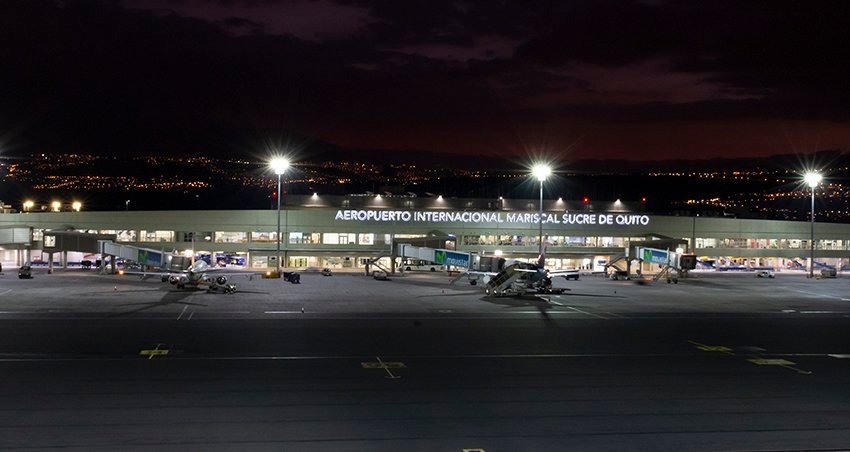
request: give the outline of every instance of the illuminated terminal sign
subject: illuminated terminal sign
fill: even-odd
[[[335,220],[417,223],[423,222],[438,223],[448,222],[455,223],[503,223],[526,224],[538,224],[540,220],[540,213],[510,212],[479,212],[409,211],[387,210],[338,210],[335,216]],[[649,225],[649,216],[640,214],[580,213],[563,212],[565,213],[543,213],[543,224],[587,225]]]

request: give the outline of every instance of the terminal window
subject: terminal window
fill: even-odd
[[[174,242],[174,231],[151,231],[142,230],[140,233],[143,242]]]
[[[320,233],[291,232],[289,234],[289,244],[315,244],[320,243]]]
[[[354,244],[357,236],[353,233],[324,233],[322,243],[325,244],[337,244],[341,245]]]
[[[277,238],[277,232],[251,232],[251,242],[276,242]]]
[[[216,243],[243,243],[247,242],[247,233],[243,232],[238,232],[216,231],[214,236]]]

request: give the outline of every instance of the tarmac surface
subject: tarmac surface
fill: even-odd
[[[758,279],[752,274],[700,274],[676,284],[610,281],[595,276],[556,284],[571,289],[558,297],[486,298],[480,289],[439,274],[420,273],[381,282],[356,274],[303,274],[301,285],[263,279],[236,281],[239,291],[228,295],[178,289],[158,281],[73,270],[21,281],[12,274],[0,275],[0,450],[396,450],[495,451],[540,450],[850,450],[850,286],[847,279],[813,280],[778,272],[776,279]]]

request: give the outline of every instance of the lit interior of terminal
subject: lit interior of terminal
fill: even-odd
[[[538,205],[536,200],[391,197],[376,195],[323,196],[289,196],[282,212],[281,264],[287,268],[326,267],[336,269],[360,269],[375,260],[389,267],[392,244],[427,237],[445,237],[444,248],[487,255],[534,260],[538,255]],[[697,254],[700,268],[713,269],[768,267],[779,270],[807,268],[810,231],[808,222],[646,215],[639,206],[618,202],[589,204],[559,200],[544,200],[543,228],[547,249],[547,268],[603,271],[607,263],[623,255],[630,243],[657,236],[683,240],[687,252]],[[216,262],[262,269],[275,267],[277,234],[276,210],[192,211],[132,211],[90,212],[73,209],[69,211],[0,214],[0,257],[5,265],[46,264],[54,246],[49,232],[73,231],[113,236],[116,242],[183,254],[195,252],[198,257],[216,256]],[[817,222],[815,229],[816,265],[842,266],[850,252],[850,225]],[[55,265],[75,265],[82,261],[101,258],[94,253],[52,252]]]

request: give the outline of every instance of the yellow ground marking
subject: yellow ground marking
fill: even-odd
[[[485,450],[480,448],[476,448],[472,449],[465,448],[461,450],[464,452],[486,452]]]
[[[760,358],[747,359],[748,361],[758,365],[794,365],[797,363],[788,360],[782,359]]]
[[[688,342],[696,346],[696,348],[702,351],[711,352],[718,352],[727,354],[732,355],[736,355],[732,351],[732,349],[728,347],[722,346],[712,346],[703,344],[693,341],[689,340]]]
[[[797,363],[787,360],[783,359],[769,358],[751,358],[753,359],[748,359],[748,361],[758,365],[773,365],[793,370],[798,373],[808,375],[813,372],[804,370],[794,367]]]
[[[385,362],[381,363],[377,362],[362,362],[361,364],[363,368],[404,368],[406,367],[403,363],[399,362]]]
[[[164,344],[157,344],[155,349],[140,350],[140,356],[148,356],[148,359],[152,359],[156,356],[163,356],[168,355],[169,351],[168,349],[163,349],[159,348]]]
[[[386,378],[395,379],[402,377],[394,375],[390,369],[393,368],[406,368],[403,362],[386,362],[382,361],[380,357],[376,356],[377,362],[361,362],[361,366],[365,369],[384,369],[387,374]]]

